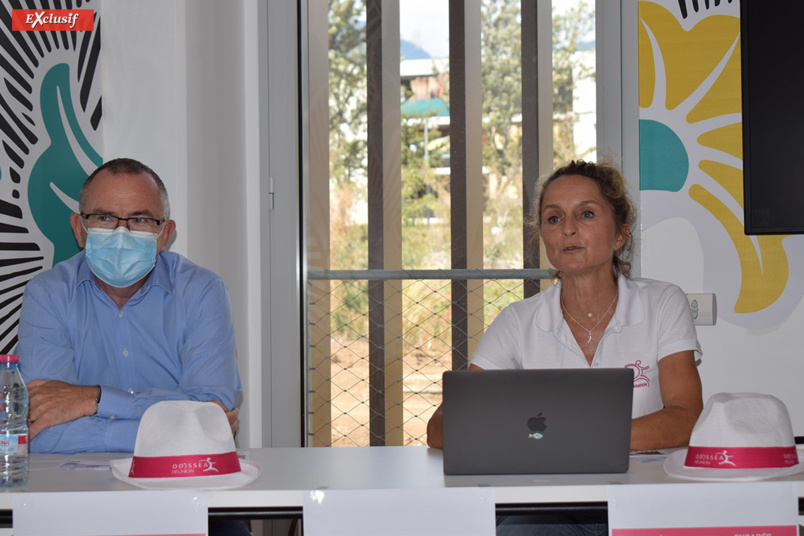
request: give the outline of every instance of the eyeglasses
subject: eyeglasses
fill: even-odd
[[[129,229],[134,231],[157,232],[159,228],[166,220],[161,220],[138,216],[126,218],[118,217],[107,214],[83,214],[82,212],[81,217],[85,219],[91,228],[115,229],[119,226],[121,222],[126,222]]]

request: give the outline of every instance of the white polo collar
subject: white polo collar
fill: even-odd
[[[620,274],[618,278],[618,287],[619,297],[614,316],[614,321],[611,327],[614,331],[620,331],[624,326],[635,325],[641,322],[647,317],[638,286],[634,281]],[[537,328],[543,331],[551,331],[556,332],[562,328],[564,320],[560,302],[561,281],[560,278],[556,284],[544,292],[543,298],[544,302],[536,313],[535,322]]]

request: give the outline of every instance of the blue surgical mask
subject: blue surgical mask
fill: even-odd
[[[155,265],[156,258],[158,234],[140,231],[131,231],[124,227],[118,227],[113,230],[109,229],[91,228],[87,229],[87,238],[85,252],[87,261],[92,272],[101,280],[114,287],[123,288],[134,284],[146,276]]]

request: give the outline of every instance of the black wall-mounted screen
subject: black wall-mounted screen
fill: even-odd
[[[742,94],[745,234],[804,234],[804,2],[799,0],[770,1],[766,0],[741,0]]]

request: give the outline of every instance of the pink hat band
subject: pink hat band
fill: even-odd
[[[109,463],[115,478],[139,487],[149,489],[230,489],[246,485],[257,479],[261,471],[260,463],[239,455],[226,414],[217,403],[180,400],[160,401],[149,407],[143,414],[139,426],[132,457],[113,460]]]
[[[226,453],[218,454],[151,457],[134,456],[132,460],[129,477],[134,478],[164,478],[187,477],[221,475],[236,473],[242,470],[236,450]]]
[[[690,446],[687,451],[684,465],[688,467],[731,469],[784,468],[793,466],[799,463],[798,455],[795,446],[783,447],[731,447],[727,448],[715,447],[696,447]]]

